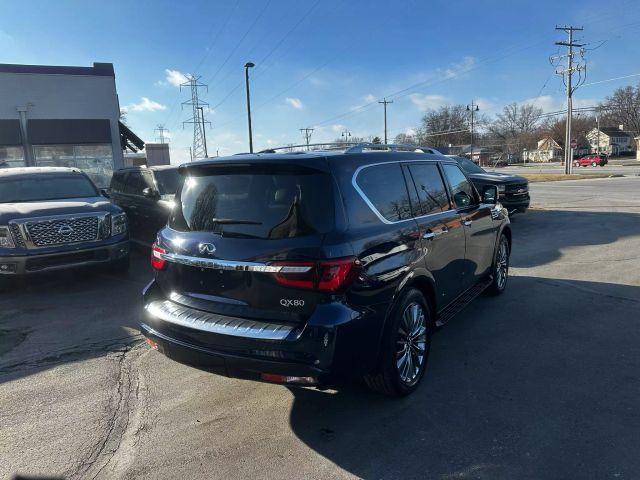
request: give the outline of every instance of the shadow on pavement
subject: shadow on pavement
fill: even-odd
[[[111,352],[124,351],[140,340],[137,330],[142,313],[141,290],[152,277],[146,251],[133,250],[131,269],[127,275],[114,275],[101,268],[71,270],[42,274],[28,278],[14,289],[0,294],[0,383],[16,379],[65,363],[102,356]]]
[[[517,267],[533,267],[543,265],[558,259],[562,256],[561,250],[567,247],[597,245],[609,245],[622,238],[637,236],[640,240],[640,214],[619,212],[581,212],[561,210],[530,210],[527,214],[517,217],[512,226],[514,234],[514,247],[510,265]]]
[[[513,277],[508,291],[499,298],[480,297],[434,337],[428,369],[420,389],[411,397],[394,401],[359,390],[331,392],[302,389],[292,390],[295,398],[290,417],[291,430],[309,447],[352,474],[364,478],[524,479],[557,478],[638,478],[640,474],[640,418],[637,400],[640,396],[640,287],[586,282],[564,281],[560,290],[556,280],[530,277]],[[545,302],[523,302],[522,291],[530,298],[545,298]],[[615,298],[593,294],[603,290],[616,292]]]

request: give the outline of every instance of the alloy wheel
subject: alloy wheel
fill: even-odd
[[[410,386],[414,384],[419,380],[421,371],[424,365],[428,343],[426,319],[425,313],[423,307],[417,303],[411,303],[405,308],[399,326],[396,344],[396,364],[398,373],[403,383]]]
[[[509,264],[508,247],[506,241],[500,243],[496,264],[496,275],[497,285],[500,290],[504,289],[507,280]]]

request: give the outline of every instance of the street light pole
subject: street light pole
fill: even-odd
[[[249,68],[254,68],[255,64],[251,62],[247,62],[244,66],[245,68],[245,75],[246,93],[247,107],[248,123],[249,141],[249,145],[250,153],[253,153],[252,128],[251,114],[250,103],[249,75]]]
[[[472,99],[471,106],[467,105],[467,106],[466,110],[471,112],[471,137],[470,154],[470,158],[472,162],[473,160],[473,153],[474,131],[474,113],[475,111],[479,111],[479,109],[478,105],[474,104],[474,102]],[[479,158],[479,164],[481,163]]]
[[[351,137],[351,133],[347,130],[346,129],[342,132],[341,136],[345,138],[345,143],[348,143],[349,141],[349,137]]]

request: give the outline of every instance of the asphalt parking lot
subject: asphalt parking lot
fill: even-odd
[[[142,343],[136,329],[141,313],[141,290],[151,276],[145,251],[135,253],[132,271],[124,278],[86,271],[43,276],[14,293],[0,294],[0,479],[18,474],[70,478],[439,478],[443,479],[640,478],[640,177],[532,184],[534,210],[515,218],[511,276],[506,294],[498,298],[480,297],[435,336],[426,376],[417,394],[402,400],[390,400],[355,388],[344,392],[297,389],[218,377],[172,362]]]

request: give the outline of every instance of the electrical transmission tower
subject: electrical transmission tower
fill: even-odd
[[[183,108],[186,105],[192,107],[192,117],[183,123],[183,129],[185,124],[193,124],[193,136],[192,159],[197,159],[206,158],[207,154],[206,138],[204,130],[206,125],[211,123],[204,118],[204,109],[210,105],[206,102],[199,99],[199,89],[203,88],[208,91],[208,86],[198,81],[200,77],[190,75],[185,83],[180,85],[180,89],[189,87],[191,92],[191,99],[182,103]]]
[[[572,130],[572,112],[573,114],[572,100],[573,94],[577,88],[585,82],[586,78],[586,63],[584,59],[584,45],[579,43],[574,43],[573,33],[576,31],[583,31],[583,27],[563,26],[556,26],[555,30],[560,30],[566,32],[568,36],[568,41],[555,42],[556,45],[567,47],[567,64],[566,68],[560,67],[559,62],[564,56],[558,56],[550,58],[552,65],[556,66],[556,74],[561,75],[566,88],[567,100],[567,114],[565,138],[565,150],[564,154],[565,170],[565,174],[571,174],[573,165]],[[580,59],[576,62],[574,59],[574,48],[579,48]],[[573,74],[578,73],[578,79],[574,84],[573,80]]]
[[[393,101],[387,101],[385,97],[382,101],[378,101],[379,104],[383,104],[384,106],[384,144],[388,144],[387,137],[387,105],[393,103]]]
[[[302,134],[307,146],[308,151],[309,147],[311,136],[315,128],[311,128],[307,127],[308,128],[301,128],[299,129]]]
[[[169,132],[168,131],[164,126],[163,124],[158,124],[154,132],[158,132],[158,136],[157,139],[161,145],[162,144],[167,143],[168,138],[166,137],[165,136],[165,132]]]

